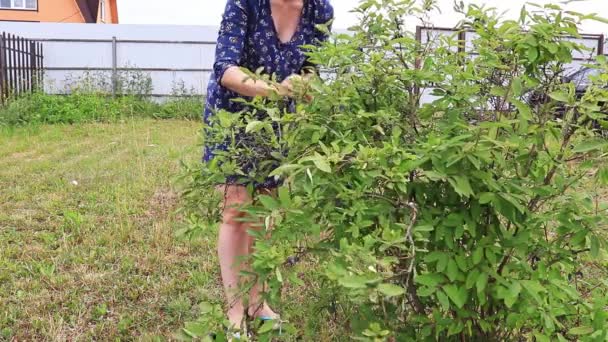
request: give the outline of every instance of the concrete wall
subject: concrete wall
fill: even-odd
[[[217,31],[217,27],[199,26],[146,25],[105,25],[83,24],[29,23],[0,22],[0,31],[5,31],[28,38],[42,41],[44,49],[46,76],[45,84],[47,92],[56,93],[63,93],[70,79],[79,78],[85,73],[104,74],[109,80],[113,66],[113,37],[116,37],[116,66],[119,73],[128,73],[135,69],[152,78],[152,93],[159,97],[170,95],[179,84],[197,94],[204,94],[213,63]]]
[[[32,23],[0,22],[0,30],[43,42],[46,73],[46,90],[51,93],[63,93],[69,90],[65,87],[73,79],[77,79],[86,73],[101,74],[109,82],[115,64],[119,73],[131,73],[137,68],[139,74],[149,75],[152,81],[152,94],[158,97],[171,95],[182,86],[196,94],[204,94],[214,60],[215,43],[217,36],[217,28],[209,26],[139,25],[104,25],[82,24]],[[451,32],[433,30],[422,35],[423,42],[428,38],[435,40],[442,34],[451,34]],[[590,46],[598,46],[597,38],[588,38],[580,42]],[[475,34],[470,33],[466,38],[468,47]],[[576,61],[571,67],[579,66],[584,61]],[[114,46],[113,37],[117,40]]]
[[[0,9],[0,20],[21,21],[52,22],[77,23],[83,23],[84,20],[76,3],[74,0],[38,0],[38,10],[12,10]]]

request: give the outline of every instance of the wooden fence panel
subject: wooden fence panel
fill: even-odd
[[[14,35],[3,32],[0,36],[0,104],[4,104],[10,99],[28,93],[36,91],[43,88],[43,69],[44,61],[42,44],[38,42]]]

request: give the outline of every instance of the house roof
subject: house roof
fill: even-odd
[[[86,23],[96,23],[97,21],[98,12],[99,4],[99,0],[75,0],[84,18]]]

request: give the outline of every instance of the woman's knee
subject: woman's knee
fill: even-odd
[[[250,203],[251,203],[251,198],[245,187],[233,185],[227,185],[225,186],[221,186],[218,190],[222,191],[224,195],[223,212],[223,219],[224,223],[234,225],[241,224],[242,219],[246,214],[242,211],[242,207]]]
[[[244,217],[244,213],[237,207],[228,207],[224,209],[222,217],[224,225],[225,224],[227,224],[232,226],[241,225],[242,223],[242,218]]]

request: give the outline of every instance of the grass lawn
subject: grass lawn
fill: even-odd
[[[53,125],[0,130],[0,288],[0,340],[30,341],[149,340],[171,340],[186,321],[199,317],[201,302],[222,303],[223,297],[219,280],[215,249],[216,231],[210,231],[197,241],[187,242],[176,239],[173,234],[183,223],[183,219],[174,213],[180,201],[172,183],[180,171],[179,160],[198,160],[201,148],[197,145],[200,123],[195,121],[138,119],[110,124]],[[304,264],[291,269],[306,285],[285,284],[283,308],[278,308],[283,316],[308,333],[301,338],[314,341],[349,340],[344,329],[345,317],[320,310],[319,285]],[[608,279],[605,256],[600,260],[588,261],[584,277],[593,284]],[[600,193],[601,203],[608,198],[606,189],[593,189]]]
[[[135,120],[112,124],[56,125],[5,130],[0,133],[0,268],[0,340],[89,340],[93,338],[105,340],[128,337],[148,338],[169,337],[182,326],[184,321],[198,316],[197,304],[203,300],[221,298],[215,263],[215,236],[192,243],[179,242],[174,237],[174,231],[181,221],[173,212],[179,200],[172,186],[172,177],[179,173],[179,160],[200,158],[197,135],[201,123],[190,121]]]

